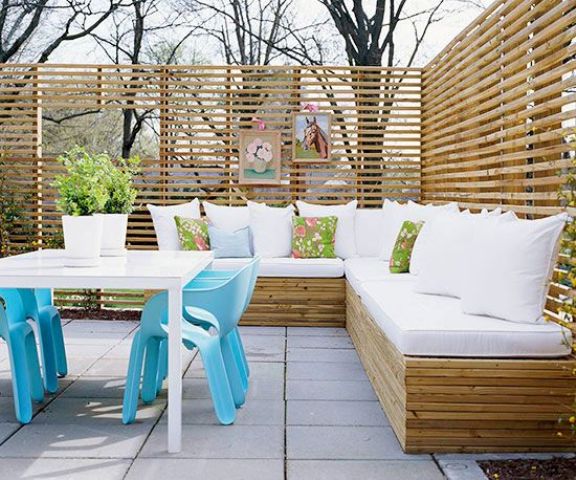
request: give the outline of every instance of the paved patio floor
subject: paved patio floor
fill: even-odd
[[[369,383],[346,331],[339,329],[244,327],[242,332],[252,370],[251,385],[246,405],[240,410],[234,426],[219,426],[214,416],[200,359],[189,352],[185,352],[183,449],[179,455],[169,455],[166,451],[166,392],[152,405],[140,407],[137,422],[129,427],[121,424],[121,401],[131,339],[137,324],[132,322],[72,321],[64,326],[70,370],[70,376],[60,381],[62,389],[39,406],[32,422],[24,428],[14,422],[8,361],[4,344],[0,348],[0,478],[5,479],[133,479],[274,480],[396,480],[434,480],[446,478],[439,468],[444,468],[449,477],[470,480],[482,478],[470,457],[452,456],[407,455],[403,453]]]

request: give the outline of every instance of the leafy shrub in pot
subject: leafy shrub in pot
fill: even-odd
[[[59,197],[56,202],[58,209],[64,213],[62,218],[66,256],[65,265],[85,267],[98,265],[102,235],[102,217],[95,214],[102,212],[109,197],[104,175],[101,159],[96,156],[91,155],[84,149],[80,147],[75,147],[58,158],[66,170],[65,174],[57,176],[53,185],[59,190]]]

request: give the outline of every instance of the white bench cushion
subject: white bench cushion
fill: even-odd
[[[485,316],[472,315],[462,313],[459,299],[417,293],[413,291],[415,280],[410,281],[378,281],[364,282],[360,287],[362,301],[371,315],[386,335],[403,354],[419,356],[492,357],[556,357],[568,355],[570,351],[571,336],[569,330],[552,323],[517,323]]]
[[[264,277],[286,277],[309,278],[338,278],[343,276],[344,272],[344,263],[340,258],[330,259],[305,259],[283,258],[262,258],[260,265],[259,276]],[[250,258],[223,258],[221,259],[215,259],[212,265],[212,269],[223,270],[231,270],[240,268],[251,260]]]
[[[378,257],[363,257],[365,258],[356,257],[344,261],[345,274],[348,281],[357,293],[360,293],[360,288],[361,284],[367,281],[388,280],[408,280],[416,278],[407,273],[397,274],[390,274],[388,262],[380,260]]]

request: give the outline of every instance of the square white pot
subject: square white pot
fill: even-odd
[[[128,214],[99,214],[98,216],[102,218],[103,225],[102,229],[103,229],[100,255],[104,257],[114,257],[125,256],[127,252],[125,246],[126,242],[128,219]]]
[[[85,267],[96,266],[100,264],[100,253],[102,234],[102,219],[100,215],[84,216],[70,216],[66,215],[62,217],[65,247],[65,266],[78,267]]]

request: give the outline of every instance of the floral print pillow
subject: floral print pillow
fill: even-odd
[[[178,216],[175,216],[175,220],[179,239],[182,250],[188,250],[201,251],[210,250],[210,246],[208,228],[208,222],[204,219],[191,219]]]
[[[411,257],[414,245],[424,222],[419,222],[405,221],[402,225],[394,246],[390,260],[389,267],[391,273],[405,273],[409,271]]]
[[[326,217],[293,217],[293,224],[292,247],[292,258],[336,258],[335,251],[335,235],[338,218],[335,216],[328,216]]]

